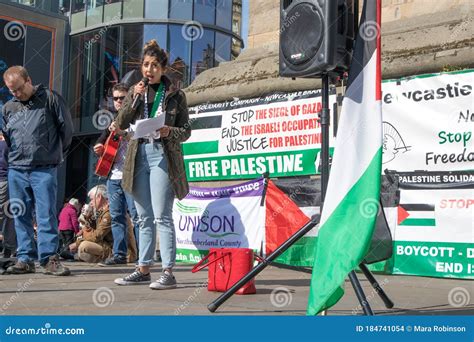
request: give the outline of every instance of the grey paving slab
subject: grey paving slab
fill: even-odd
[[[218,297],[218,293],[208,292],[206,287],[207,273],[203,272],[192,274],[190,265],[180,265],[174,269],[179,285],[177,289],[162,291],[151,290],[145,285],[125,286],[118,286],[113,283],[114,279],[127,274],[133,269],[133,265],[106,268],[84,263],[65,263],[72,269],[72,276],[68,277],[47,276],[40,273],[25,275],[0,275],[0,313],[4,315],[296,315],[305,315],[311,274],[268,266],[256,279],[257,295],[232,296],[215,314],[211,314],[207,309],[207,305]],[[395,304],[395,308],[389,310],[384,307],[382,302],[363,275],[358,274],[370,304],[376,315],[474,315],[474,282],[467,280],[429,278],[424,277],[375,275]],[[350,283],[345,282],[346,294],[340,302],[327,313],[330,315],[362,315],[359,304]],[[152,276],[159,277],[159,265],[152,268]]]

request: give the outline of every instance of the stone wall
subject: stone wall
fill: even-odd
[[[439,71],[452,68],[465,68],[474,66],[473,32],[474,22],[474,0],[382,0],[382,61],[383,75],[385,79]],[[247,47],[236,60],[224,63],[199,75],[186,91],[190,105],[208,102],[217,102],[234,98],[249,98],[277,91],[289,91],[320,88],[320,81],[316,79],[299,79],[295,80],[278,77],[279,0],[251,0],[250,7],[249,34]]]

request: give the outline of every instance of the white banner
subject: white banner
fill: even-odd
[[[251,248],[255,250],[261,250],[264,238],[265,218],[265,207],[260,205],[263,191],[263,178],[229,187],[219,188],[205,188],[191,187],[190,192],[186,198],[180,201],[174,201],[173,217],[175,224],[177,244],[177,261],[188,262],[197,262],[211,248]]]
[[[434,171],[449,171],[474,170],[473,131],[474,115],[472,106],[473,102],[472,88],[474,77],[474,71],[467,71],[432,75],[428,75],[385,82],[382,86],[383,96],[384,142],[383,168],[400,171],[413,171],[417,170]]]
[[[402,189],[400,195],[400,202],[398,210],[397,225],[395,232],[395,239],[402,241],[452,242],[469,243],[474,243],[474,223],[473,219],[474,207],[474,189],[464,189],[408,190]]]
[[[318,173],[319,153],[321,146],[321,131],[318,115],[322,108],[320,90],[309,90],[294,93],[276,94],[250,99],[237,100],[212,104],[206,104],[190,108],[189,112],[193,131],[190,139],[183,143],[183,148],[188,179],[191,181],[256,178],[267,172],[273,177],[304,175],[312,175]],[[333,93],[328,100],[331,111],[337,96]],[[331,133],[330,146],[334,145]]]

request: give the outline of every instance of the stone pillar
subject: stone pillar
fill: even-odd
[[[382,71],[385,79],[419,74],[474,66],[473,32],[474,0],[382,0]],[[290,91],[320,88],[320,81],[316,79],[300,79],[279,78],[278,73],[279,17],[279,0],[251,0],[250,5],[249,34],[247,47],[236,60],[220,64],[217,68],[210,69],[200,74],[192,84],[185,90],[190,105],[209,102],[218,102],[234,98],[250,98],[277,91]],[[363,0],[359,0],[361,9]]]

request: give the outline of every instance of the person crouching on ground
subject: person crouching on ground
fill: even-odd
[[[60,247],[59,253],[62,258],[67,259],[73,259],[73,255],[69,251],[69,245],[74,242],[74,238],[79,232],[79,227],[78,216],[81,210],[81,205],[78,199],[72,197],[66,204],[61,211],[58,219],[59,223]]]
[[[89,222],[82,229],[80,234],[75,243],[71,244],[69,248],[72,253],[78,252],[78,259],[90,263],[97,263],[106,259],[112,255],[113,238],[111,224],[111,219],[107,194],[107,188],[103,185],[98,185],[90,190],[88,194],[90,207],[92,208],[91,212],[95,212],[95,216],[86,218],[85,222]],[[129,218],[127,219],[129,243],[133,246],[135,243],[133,231],[133,227]],[[129,248],[128,260],[136,260],[136,249]]]

